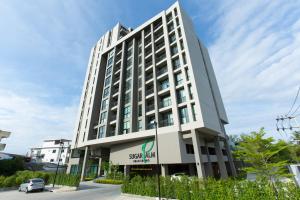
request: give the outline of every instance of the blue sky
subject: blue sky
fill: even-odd
[[[25,2],[17,0],[1,0],[0,6],[0,129],[12,131],[11,137],[2,141],[7,143],[6,152],[25,154],[31,146],[39,146],[44,139],[59,138],[72,138],[74,125],[90,50],[93,45],[106,30],[110,29],[119,21],[126,26],[134,28],[172,4],[174,1],[162,1],[154,0],[150,1],[126,0],[119,1],[113,0],[108,1],[76,0],[34,0]],[[275,132],[275,117],[279,114],[284,114],[289,110],[300,83],[300,1],[294,0],[263,1],[259,0],[248,1],[220,0],[192,0],[180,2],[193,21],[199,37],[208,47],[229,118],[231,124],[226,127],[228,134],[237,134],[250,132],[264,126],[269,134],[277,138],[286,137]]]

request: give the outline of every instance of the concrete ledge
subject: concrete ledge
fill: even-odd
[[[66,192],[76,191],[78,188],[78,187],[67,186],[61,185],[55,185],[55,186],[53,189],[52,186],[48,185],[47,187],[46,185],[46,189],[50,191],[55,193]]]
[[[121,198],[122,196],[125,200],[127,198],[129,200],[137,200],[139,199],[144,200],[142,199],[149,200],[156,200],[160,199],[158,197],[154,197],[144,196],[131,194],[125,193],[121,193]],[[177,199],[173,199],[161,198],[161,200],[175,200]]]

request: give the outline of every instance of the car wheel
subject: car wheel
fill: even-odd
[[[25,189],[25,193],[28,193],[29,192],[27,186]]]

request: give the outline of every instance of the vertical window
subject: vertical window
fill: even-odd
[[[195,104],[192,104],[192,109],[193,121],[196,121],[197,119],[195,111]]]
[[[190,122],[189,121],[188,115],[188,111],[186,107],[181,108],[179,109],[180,123],[183,124]]]
[[[125,83],[125,87],[126,91],[131,89],[131,78],[129,81],[128,79]]]
[[[107,75],[111,74],[112,70],[112,66],[108,67],[106,71],[106,75]]]
[[[186,62],[187,64],[186,57],[185,53],[182,54],[183,59],[183,63],[185,66]]]
[[[124,113],[123,114],[124,118],[129,118],[130,117],[131,107],[132,106],[126,106],[124,109]]]
[[[142,120],[139,120],[138,123],[138,131],[141,131],[142,129]]]
[[[129,133],[130,129],[130,124],[127,120],[127,122],[124,122],[123,125],[123,133]]]
[[[172,56],[176,54],[177,52],[178,54],[178,50],[177,45],[173,45],[171,48],[171,52]]]
[[[105,110],[107,107],[108,103],[108,99],[106,99],[102,101],[101,110]]]
[[[176,86],[182,84],[183,82],[183,77],[181,72],[175,75],[175,82]]]
[[[168,31],[170,32],[174,30],[174,25],[172,21],[168,26]]]
[[[182,103],[186,101],[186,97],[185,94],[184,89],[180,89],[182,90],[178,90],[177,93],[177,99],[178,103]]]
[[[142,105],[139,105],[138,108],[138,116],[142,116]]]
[[[179,57],[177,57],[173,60],[172,61],[173,68],[174,70],[179,68],[180,66],[180,62]]]
[[[105,86],[108,86],[110,84],[111,80],[111,76],[108,76],[105,80]]]
[[[169,36],[170,43],[173,43],[176,39],[176,37],[174,33]]]
[[[181,50],[184,50],[184,47],[183,40],[180,40],[180,46]]]
[[[179,20],[180,19],[176,18],[176,25],[179,26]]]
[[[130,103],[130,98],[131,100],[130,96],[130,92],[126,93],[124,98],[125,100],[125,104]]]
[[[111,65],[113,61],[113,57],[112,57],[108,59],[107,66],[110,66]]]
[[[104,136],[105,130],[105,126],[101,126],[100,128],[99,126],[99,133],[98,138],[103,138]]]
[[[182,35],[181,30],[182,29],[178,28],[178,34],[180,38]]]
[[[169,88],[169,83],[168,79],[163,80],[162,83],[161,81],[159,86],[161,91],[162,90]]]
[[[102,113],[100,117],[100,124],[104,123],[106,121],[107,113],[106,111]]]
[[[130,68],[126,70],[126,79],[131,77],[132,73],[130,72],[132,72],[132,68]]]
[[[142,91],[139,91],[138,94],[138,101],[142,101]]]
[[[191,101],[193,98],[192,86],[190,84],[188,88],[189,90],[189,94]]]
[[[186,74],[186,78],[188,82],[190,80],[190,76],[189,69],[187,67],[185,70]]]
[[[104,93],[103,96],[103,98],[107,97],[109,93],[109,88],[106,88],[103,93]]]

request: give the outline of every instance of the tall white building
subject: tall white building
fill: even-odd
[[[32,160],[38,163],[52,163],[57,164],[59,160],[59,165],[63,165],[68,163],[69,153],[70,152],[71,140],[63,139],[57,139],[55,140],[44,140],[42,146],[40,147],[31,148],[30,151],[30,156]]]
[[[228,121],[216,79],[207,49],[197,37],[191,21],[177,2],[169,8],[163,11],[133,30],[126,28],[119,24],[102,36],[92,49],[89,61],[80,104],[78,120],[76,125],[72,147],[72,154],[69,164],[68,172],[72,173],[81,172],[82,177],[93,171],[99,174],[101,170],[94,170],[104,161],[110,161],[121,166],[126,174],[132,172],[147,174],[154,174],[157,155],[155,139],[155,121],[157,123],[160,170],[163,175],[181,172],[202,177],[212,176],[225,178],[236,173],[228,146],[224,126]]]
[[[0,141],[1,142],[2,139],[4,138],[8,138],[9,137],[11,133],[7,131],[4,131],[0,130]],[[2,143],[0,143],[0,149],[0,151],[3,151],[5,148],[6,144]]]

